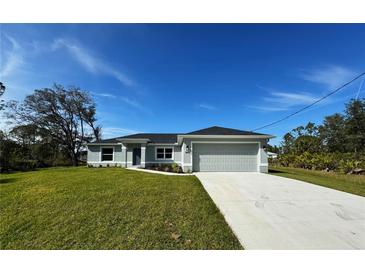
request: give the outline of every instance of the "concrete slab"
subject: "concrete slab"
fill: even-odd
[[[262,173],[224,172],[199,172],[194,174],[200,179],[204,187],[223,214],[226,220],[242,244],[247,249],[365,249],[365,198],[363,197],[295,180]]]

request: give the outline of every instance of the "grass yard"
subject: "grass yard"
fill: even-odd
[[[167,176],[127,170],[119,168],[79,168],[56,168],[0,175],[0,249],[7,249],[243,249],[222,216],[195,176]]]
[[[296,168],[276,167],[270,167],[269,172],[271,174],[299,180],[326,187],[350,193],[362,196],[365,196],[365,176],[361,175],[349,175],[330,172],[315,171]]]

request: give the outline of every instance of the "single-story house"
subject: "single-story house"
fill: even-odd
[[[109,139],[102,140],[88,144],[87,163],[93,166],[110,166],[133,167],[131,166],[146,167],[156,164],[166,163],[170,164],[175,163],[181,166],[184,172],[209,171],[236,171],[259,172],[268,172],[268,166],[267,155],[264,149],[272,135],[215,126],[187,133],[142,133]]]

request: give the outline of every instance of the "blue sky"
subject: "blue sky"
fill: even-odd
[[[251,130],[280,118],[312,102],[364,70],[365,64],[365,25],[305,24],[84,24],[1,24],[0,80],[8,87],[4,99],[20,100],[37,88],[49,87],[54,83],[77,86],[92,93],[97,104],[97,114],[105,138],[137,132],[187,132],[214,125]],[[365,85],[360,89],[361,80],[354,83],[335,96],[299,115],[261,131],[278,136],[272,143],[277,145],[286,132],[309,121],[320,123],[324,116],[343,110],[345,102],[359,95],[365,97]]]

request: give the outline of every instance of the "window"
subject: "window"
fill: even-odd
[[[173,148],[164,148],[158,147],[160,148],[156,148],[156,159],[160,159],[164,160],[173,159]]]
[[[164,157],[164,148],[157,148],[157,159],[164,159],[165,155]]]
[[[102,148],[101,161],[113,161],[113,148]]]

